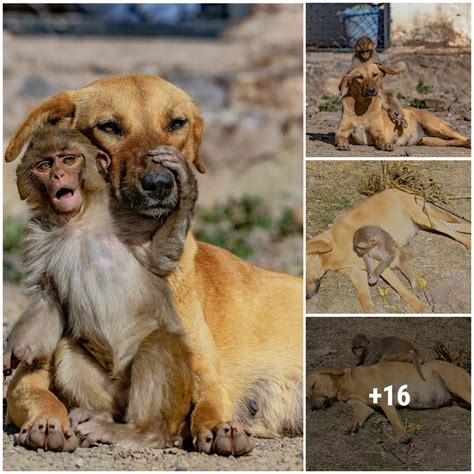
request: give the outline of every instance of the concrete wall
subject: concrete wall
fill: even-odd
[[[469,46],[471,41],[470,3],[439,3],[421,4],[391,3],[391,45],[395,46],[422,43],[430,43],[451,46]]]

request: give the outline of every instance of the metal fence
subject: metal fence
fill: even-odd
[[[313,48],[345,51],[353,49],[354,42],[361,36],[369,36],[376,42],[378,50],[382,50],[390,45],[390,5],[386,3],[362,3],[358,4],[350,3],[320,3],[314,4],[308,3],[306,7],[306,44],[308,48]]]

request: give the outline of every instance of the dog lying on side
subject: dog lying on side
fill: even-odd
[[[423,371],[426,381],[420,378],[412,364],[399,362],[391,362],[367,366],[361,366],[354,368],[323,368],[309,373],[307,377],[307,397],[312,410],[319,410],[327,407],[335,401],[345,402],[353,408],[353,418],[348,433],[355,433],[374,412],[373,407],[377,406],[381,408],[389,420],[397,438],[402,443],[408,443],[412,437],[406,430],[397,413],[395,404],[399,388],[403,385],[407,385],[406,391],[410,396],[409,408],[418,409],[438,408],[451,405],[455,402],[470,408],[471,385],[470,376],[464,369],[443,361],[431,361],[423,365]],[[388,405],[387,394],[383,388],[393,385],[393,406]],[[382,396],[376,406],[369,396],[373,391],[375,387]]]
[[[387,74],[394,75],[398,73],[387,66],[370,63],[361,63],[343,77],[338,87],[343,96],[342,103],[342,116],[336,133],[335,144],[338,149],[346,151],[350,149],[350,144],[361,145],[374,145],[378,150],[393,151],[395,146],[423,145],[428,146],[450,146],[471,148],[470,139],[457,132],[448,124],[431,113],[411,107],[403,108],[403,115],[407,126],[397,125],[392,121],[386,108],[381,93],[382,78]]]
[[[365,225],[377,225],[390,234],[399,246],[404,246],[417,233],[418,227],[442,233],[451,237],[470,249],[470,225],[430,205],[416,195],[396,189],[388,189],[364,200],[335,221],[330,228],[310,239],[306,244],[306,297],[309,298],[315,295],[319,289],[320,280],[328,270],[341,271],[350,277],[355,287],[364,312],[369,313],[374,312],[374,305],[370,295],[366,269],[363,260],[353,251],[352,238],[357,229]],[[387,268],[381,276],[400,294],[401,298],[417,312],[429,312],[429,307],[415,296],[412,291],[407,289],[391,269]]]

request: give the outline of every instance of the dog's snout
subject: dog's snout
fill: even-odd
[[[367,94],[372,96],[376,94],[376,89],[374,85],[368,85],[366,89]]]
[[[140,181],[142,187],[144,191],[155,194],[160,194],[160,198],[166,197],[170,194],[172,190],[174,185],[174,181],[173,177],[171,173],[167,171],[151,171],[141,176]]]

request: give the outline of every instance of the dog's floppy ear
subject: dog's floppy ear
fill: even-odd
[[[342,368],[323,368],[317,370],[317,374],[320,375],[327,375],[337,377],[339,377],[345,374],[346,369]]]
[[[5,154],[5,160],[9,162],[22,157],[29,145],[31,135],[39,128],[46,125],[58,125],[71,126],[73,121],[75,110],[75,103],[72,97],[72,93],[68,91],[63,91],[48,99],[33,111],[16,131],[7,148]]]
[[[332,251],[332,245],[324,241],[320,240],[311,240],[306,243],[306,254],[309,255],[319,254],[326,253]]]
[[[193,163],[199,172],[205,174],[206,170],[205,166],[200,157],[200,149],[202,140],[202,136],[204,127],[204,122],[202,117],[199,111],[196,106],[196,111],[195,115],[193,132],[194,150],[193,149],[194,154]]]
[[[353,76],[352,72],[348,73],[341,79],[341,80],[338,87],[341,97],[343,94],[344,96],[345,90],[349,85],[351,80],[352,80]]]
[[[383,74],[384,75],[388,74],[391,75],[396,75],[399,73],[390,67],[379,64],[377,64],[377,65],[379,69]]]

